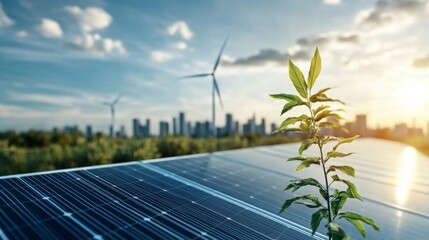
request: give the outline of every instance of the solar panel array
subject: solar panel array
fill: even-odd
[[[7,176],[0,178],[0,238],[5,239],[49,239],[60,238],[81,239],[85,238],[104,239],[114,238],[119,239],[252,239],[326,239],[322,225],[319,233],[312,237],[308,228],[312,210],[301,206],[293,206],[281,215],[277,214],[282,201],[294,195],[282,191],[287,181],[298,177],[293,164],[285,164],[284,159],[296,154],[296,144],[283,145],[171,158],[167,159],[42,173]],[[429,198],[429,158],[417,154],[403,165],[400,158],[405,146],[371,140],[362,140],[354,147],[372,150],[366,155],[358,155],[350,159],[357,170],[357,184],[365,202],[347,201],[346,208],[373,218],[382,228],[382,232],[378,233],[367,227],[369,239],[424,239],[429,233],[429,210],[426,205]],[[412,180],[408,179],[405,185],[397,179],[403,169],[414,170]],[[361,239],[360,234],[348,223],[342,223],[353,239]],[[302,170],[301,176],[319,176],[321,172],[317,168]],[[382,151],[382,147],[396,147],[389,153]],[[387,166],[381,156],[390,158]],[[410,168],[406,163],[415,164]]]

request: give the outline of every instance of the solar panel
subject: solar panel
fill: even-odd
[[[0,178],[0,237],[4,239],[42,239],[65,238],[75,239],[92,238],[96,239],[111,238],[127,239],[131,238],[146,239],[256,239],[311,239],[307,229],[271,215],[260,209],[186,179],[181,178],[146,163],[131,163],[127,164],[41,174],[12,176]]]
[[[298,178],[294,164],[285,164],[284,160],[288,157],[295,156],[297,145],[286,145],[221,152],[216,154],[184,159],[180,161],[158,161],[151,164],[222,192],[272,213],[276,214],[280,206],[285,199],[292,197],[290,193],[282,193],[282,189],[288,180]],[[372,140],[361,140],[357,146],[367,148],[370,144],[374,150],[367,159],[362,155],[351,159],[357,171],[357,177],[356,181],[365,203],[350,199],[347,204],[346,209],[372,217],[382,228],[383,232],[377,233],[370,228],[366,230],[371,238],[388,239],[405,239],[412,236],[416,239],[424,239],[429,233],[429,229],[424,226],[429,226],[428,205],[422,205],[422,201],[429,200],[428,182],[419,184],[410,184],[408,191],[411,200],[410,204],[401,206],[395,203],[395,198],[385,192],[392,192],[397,195],[398,189],[401,190],[401,185],[395,186],[397,179],[393,179],[397,174],[388,168],[379,174],[373,172],[382,170],[385,159],[372,159],[378,151],[386,151],[385,147],[376,146],[385,143]],[[292,206],[281,216],[303,226],[309,225],[309,218],[314,210],[308,209],[301,206]],[[300,172],[300,177],[309,177],[322,176],[319,168],[310,169]],[[360,234],[356,231],[352,225],[346,222],[341,222],[352,238],[361,238]],[[417,179],[428,172],[423,171],[429,164],[427,157],[425,162],[420,162],[421,170],[415,173]],[[387,154],[379,153],[380,156],[388,156],[392,161],[393,166],[396,158],[401,157],[401,152],[393,154]],[[402,144],[399,149],[405,149]],[[394,143],[391,147],[397,147]],[[187,166],[193,166],[192,170]],[[318,194],[315,190],[313,194]]]
[[[294,164],[285,164],[284,159],[296,155],[296,144],[263,147],[140,162],[30,174],[0,177],[0,239],[43,239],[62,238],[79,239],[88,238],[101,239],[110,238],[127,239],[131,238],[148,239],[327,239],[322,226],[313,238],[308,227],[312,210],[299,206],[293,206],[281,215],[276,214],[282,202],[293,195],[288,192],[281,192],[286,182],[297,177]],[[429,158],[411,151],[403,145],[372,140],[359,140],[350,151],[365,152],[350,158],[357,171],[356,181],[365,203],[349,200],[346,205],[347,209],[372,217],[383,229],[379,234],[367,228],[370,239],[425,239],[429,232],[429,210],[426,205],[429,200]],[[318,177],[321,172],[316,167],[300,171],[300,177]],[[358,232],[349,223],[341,223],[353,238],[361,239]],[[386,167],[386,156],[390,161]]]

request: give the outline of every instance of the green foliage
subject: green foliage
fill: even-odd
[[[360,136],[345,138],[323,135],[321,131],[324,128],[334,128],[343,129],[340,125],[332,120],[341,120],[342,118],[338,112],[343,111],[340,109],[334,109],[325,103],[345,104],[341,100],[335,99],[328,96],[326,92],[332,88],[325,88],[318,91],[314,94],[310,93],[320,73],[322,64],[318,48],[316,48],[311,64],[307,80],[305,80],[301,71],[289,58],[289,77],[299,96],[287,93],[275,94],[269,95],[276,99],[287,100],[281,112],[281,116],[298,106],[307,106],[309,114],[303,114],[299,116],[288,116],[274,133],[282,133],[292,131],[303,133],[307,136],[301,143],[298,152],[300,156],[288,158],[288,161],[296,161],[300,162],[296,170],[297,171],[307,168],[313,165],[319,165],[323,171],[324,185],[314,178],[298,179],[290,181],[284,191],[290,190],[294,192],[304,187],[309,186],[316,187],[322,197],[325,201],[320,202],[318,198],[312,194],[308,194],[288,199],[283,204],[280,209],[280,214],[293,204],[299,204],[311,208],[320,208],[311,216],[311,221],[312,235],[316,232],[321,222],[325,219],[328,223],[324,225],[327,228],[329,239],[340,240],[350,239],[342,227],[335,223],[336,218],[340,219],[344,219],[351,223],[360,233],[364,238],[366,234],[363,223],[371,226],[377,231],[381,230],[371,219],[352,212],[341,212],[348,198],[360,199],[360,196],[354,183],[337,175],[331,175],[334,173],[339,173],[351,177],[355,177],[355,171],[353,167],[345,165],[338,165],[328,164],[328,160],[347,157],[354,153],[344,153],[338,150],[340,145],[352,142]],[[313,146],[317,146],[318,156],[303,156],[304,152]],[[324,155],[324,146],[331,141],[337,141],[331,151],[327,151]],[[336,182],[341,184],[336,185],[347,187],[345,190],[335,189],[330,185]],[[329,175],[332,180],[328,183]],[[333,195],[329,193],[333,188]]]
[[[160,138],[131,139],[123,138],[110,138],[98,133],[92,138],[85,138],[80,132],[52,132],[31,130],[26,132],[18,132],[14,131],[0,132],[0,175],[12,174],[41,171],[115,163],[191,154],[210,152],[218,150],[236,149],[246,147],[294,142],[301,140],[300,138],[286,138],[278,136],[266,136],[252,135],[244,137],[237,136],[225,138],[221,138],[217,140],[212,138],[206,139],[200,139],[188,137],[175,137],[171,136]]]

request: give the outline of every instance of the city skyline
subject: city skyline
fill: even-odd
[[[115,132],[115,137],[128,137],[141,138],[154,137],[175,136],[210,137],[211,125],[210,120],[200,121],[186,121],[186,113],[181,111],[175,116],[171,116],[169,120],[151,121],[151,117],[142,119],[136,118],[132,118],[132,130],[128,133],[123,125],[119,125],[119,130]],[[371,127],[367,121],[368,116],[365,114],[357,114],[352,121],[329,119],[327,120],[337,122],[349,132],[345,132],[338,129],[323,128],[321,134],[340,136],[350,136],[359,135],[363,137],[393,138],[400,139],[400,138],[429,136],[429,121],[425,129],[418,127],[414,124],[409,125],[402,122],[395,123],[392,127],[379,126]],[[217,126],[217,134],[221,137],[238,135],[243,136],[258,134],[263,136],[272,134],[276,130],[280,123],[269,122],[262,116],[257,117],[253,115],[244,122],[241,122],[233,117],[233,113],[226,113],[224,116],[225,120],[224,125]],[[81,132],[87,136],[93,136],[94,133],[101,132],[111,136],[110,127],[104,130],[94,130],[92,125],[86,125],[82,128],[74,124],[61,127],[55,126],[52,131],[61,131],[72,132],[77,131]]]
[[[130,119],[136,116],[152,116],[157,123],[179,109],[186,111],[194,121],[206,119],[210,112],[211,90],[204,80],[176,81],[181,76],[211,69],[225,35],[230,38],[217,74],[225,109],[220,114],[231,112],[242,122],[253,113],[266,117],[268,122],[277,121],[279,104],[273,103],[267,94],[292,91],[293,87],[287,79],[287,58],[290,57],[306,72],[310,55],[318,45],[323,61],[323,69],[320,76],[326,86],[336,86],[330,94],[347,102],[348,119],[359,113],[369,114],[369,126],[393,126],[395,122],[412,123],[414,118],[418,127],[426,127],[429,114],[426,110],[429,105],[429,100],[423,89],[429,89],[429,84],[426,80],[429,69],[429,47],[425,41],[429,34],[425,29],[429,18],[429,1],[375,1],[327,1],[275,1],[269,4],[258,1],[235,2],[199,1],[190,6],[176,1],[130,1],[120,4],[112,0],[8,1],[0,0],[0,129],[48,129],[54,125],[66,125],[69,121],[81,125],[91,124],[97,129],[105,129],[108,124],[106,112],[97,102],[114,98],[118,92],[124,92],[116,118],[118,125],[124,125],[127,131],[131,131]],[[215,120],[223,125],[224,119],[220,117]],[[300,21],[305,12],[306,20]]]

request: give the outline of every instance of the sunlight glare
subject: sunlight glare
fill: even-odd
[[[424,89],[417,86],[406,86],[401,90],[401,94],[399,94],[399,99],[398,99],[402,104],[404,109],[406,109],[409,113],[414,114],[424,110],[423,109],[423,108],[425,100],[425,95],[423,91]]]
[[[399,204],[403,205],[406,203],[409,193],[414,177],[416,169],[417,153],[416,149],[409,146],[404,148],[400,157],[399,160],[400,161],[398,167],[399,167],[397,176],[396,195],[396,199]]]

